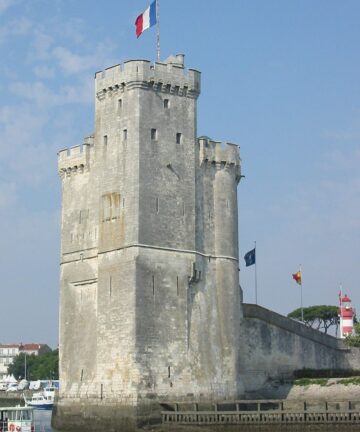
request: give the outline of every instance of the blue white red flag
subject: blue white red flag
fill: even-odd
[[[156,0],[154,0],[146,10],[136,18],[135,24],[136,28],[136,35],[138,39],[140,35],[141,35],[143,31],[155,25],[157,21]]]

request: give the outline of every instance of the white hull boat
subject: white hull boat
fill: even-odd
[[[53,387],[48,387],[50,388],[45,388],[43,391],[37,392],[32,395],[31,399],[27,399],[25,395],[24,393],[24,399],[26,406],[28,406],[32,407],[36,409],[52,409],[54,404],[55,390],[57,390]]]

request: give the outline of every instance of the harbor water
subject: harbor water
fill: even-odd
[[[34,410],[35,430],[35,432],[54,432],[54,431],[51,427],[51,417],[52,411],[50,410]]]

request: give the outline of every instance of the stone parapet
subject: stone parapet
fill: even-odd
[[[198,137],[199,149],[199,157],[200,165],[203,163],[217,164],[227,167],[231,166],[235,168],[236,172],[236,179],[239,181],[241,177],[241,163],[239,146],[235,144],[229,143],[225,143],[214,141],[207,137]]]
[[[177,56],[170,56],[164,63],[158,62],[152,63],[146,60],[134,60],[128,61],[122,64],[116,65],[95,74],[95,88],[97,100],[101,100],[107,96],[111,96],[133,88],[143,88],[152,89],[161,92],[165,92],[191,98],[197,98],[200,93],[200,72],[193,69],[186,70],[184,67],[183,56],[179,55]]]
[[[82,145],[77,145],[70,148],[65,149],[58,151],[58,172],[61,177],[79,173],[83,173],[84,171],[89,169],[90,156],[91,146],[93,143],[93,137],[87,137]]]

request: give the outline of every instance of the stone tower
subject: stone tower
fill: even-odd
[[[112,430],[133,430],[144,424],[158,421],[160,404],[165,400],[219,400],[241,394],[238,375],[239,339],[241,308],[238,267],[237,187],[240,177],[239,146],[216,142],[206,137],[197,138],[197,99],[200,93],[200,72],[184,69],[184,56],[170,56],[163,64],[136,59],[95,74],[95,132],[79,146],[58,152],[59,170],[62,180],[61,279],[60,296],[60,397],[54,412],[53,423],[56,428],[72,430],[99,430],[106,425]]]

